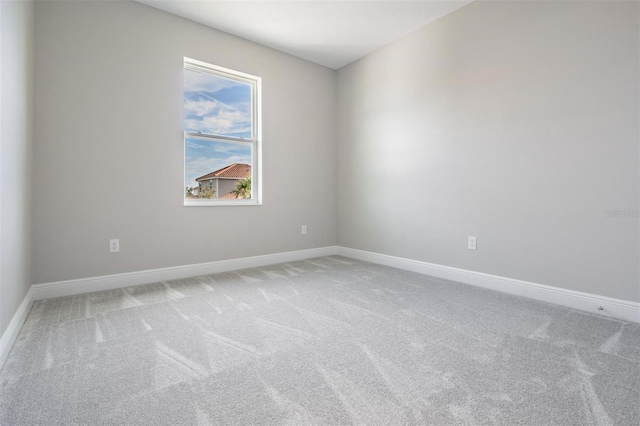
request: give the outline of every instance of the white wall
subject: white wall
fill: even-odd
[[[639,217],[605,217],[604,209],[637,210],[639,206],[639,2],[474,2],[414,33],[338,71],[339,162],[338,243],[343,246],[503,276],[632,301],[639,301]],[[466,250],[467,236],[478,236],[478,251]]]
[[[34,283],[39,283],[336,245],[336,216],[335,193],[336,155],[334,113],[336,72],[137,3],[97,1],[44,2],[36,4],[36,53],[38,60],[36,75],[36,135],[34,209]],[[182,74],[183,55],[192,58],[262,77],[263,91],[263,205],[247,207],[183,207]],[[108,254],[108,239],[120,238],[121,254]],[[309,226],[309,235],[300,235],[300,224]],[[212,224],[209,229],[202,229],[203,222]],[[149,188],[147,181],[153,180],[156,187]]]
[[[4,332],[31,285],[31,209],[30,198],[32,186],[33,136],[34,14],[34,4],[30,1],[4,1],[0,2],[0,336]]]

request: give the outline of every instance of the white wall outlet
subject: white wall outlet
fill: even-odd
[[[469,236],[468,239],[468,249],[472,250],[476,250],[476,237],[472,236]]]
[[[119,239],[110,239],[109,242],[109,251],[110,253],[114,253],[119,252],[120,247],[119,243]]]
[[[306,235],[307,233],[307,227],[306,225],[302,225],[301,229],[301,233],[302,235]]]

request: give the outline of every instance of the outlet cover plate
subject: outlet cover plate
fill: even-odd
[[[476,237],[472,236],[469,236],[468,239],[468,249],[471,250],[476,250],[477,245],[477,241]]]

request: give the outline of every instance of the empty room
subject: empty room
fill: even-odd
[[[608,425],[638,426],[640,422],[640,1],[362,1],[0,0],[0,425]]]

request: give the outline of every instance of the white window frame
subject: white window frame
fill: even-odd
[[[190,70],[214,75],[251,85],[252,104],[251,117],[252,138],[244,138],[185,131],[183,127],[184,158],[183,181],[182,193],[185,206],[231,206],[262,205],[262,140],[261,117],[261,78],[248,74],[185,57],[184,58],[183,70]],[[251,175],[252,183],[251,199],[187,199],[185,194],[186,180],[187,138],[192,138],[229,143],[235,143],[252,146],[252,165]]]

